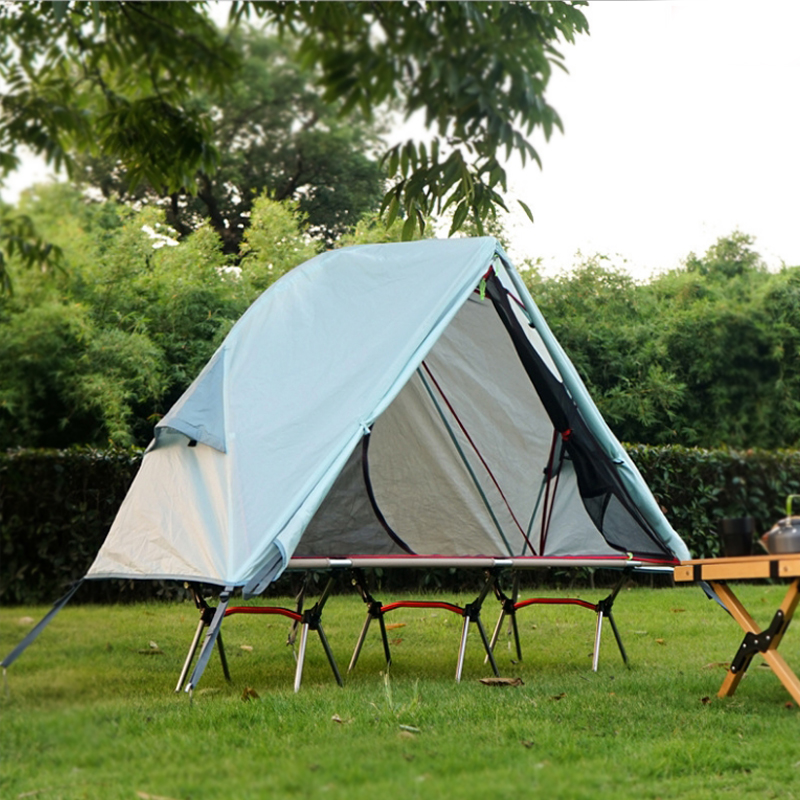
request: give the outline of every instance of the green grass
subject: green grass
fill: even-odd
[[[373,626],[357,667],[341,688],[335,685],[317,638],[309,638],[303,688],[293,694],[294,660],[285,642],[289,622],[281,617],[232,617],[223,628],[233,679],[228,685],[214,656],[193,699],[172,692],[197,620],[192,605],[68,606],[7,674],[8,690],[0,698],[0,798],[194,798],[440,798],[517,798],[542,794],[559,798],[739,798],[745,793],[784,798],[800,797],[800,715],[782,685],[757,656],[734,698],[715,698],[725,670],[714,662],[728,662],[742,638],[738,626],[697,588],[623,591],[614,611],[632,665],[624,668],[609,628],[604,631],[599,673],[590,672],[595,617],[577,607],[531,607],[518,613],[525,661],[515,664],[505,639],[497,646],[501,674],[524,680],[522,687],[488,687],[478,680],[489,675],[476,631],[470,637],[462,683],[454,683],[460,619],[444,611],[399,610],[386,619],[406,626],[389,630],[395,664],[386,676],[377,627]],[[322,621],[342,671],[346,669],[365,611],[356,596],[330,599]],[[13,607],[0,611],[0,654],[6,654],[47,609]],[[746,585],[739,593],[760,623],[766,626],[783,596],[782,586]],[[790,629],[780,649],[791,666],[800,667],[799,637]],[[486,626],[492,629],[496,607],[493,600],[485,605]],[[585,590],[579,596],[598,600],[604,593]],[[146,656],[152,640],[162,653]],[[244,701],[247,687],[259,696]]]

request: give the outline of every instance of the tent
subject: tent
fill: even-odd
[[[505,253],[493,237],[358,246],[329,251],[294,269],[269,288],[240,319],[199,376],[158,425],[139,472],[86,578],[167,579],[212,584],[257,595],[288,567],[321,566],[343,557],[365,565],[451,563],[555,564],[672,564],[691,555],[668,523],[634,464],[610,431]]]

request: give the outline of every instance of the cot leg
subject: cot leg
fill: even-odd
[[[609,596],[599,601],[597,605],[597,613],[598,617],[595,644],[595,649],[593,659],[593,671],[597,671],[599,660],[599,650],[601,633],[602,619],[607,616],[624,664],[628,666],[628,658],[612,613],[612,608],[615,600],[624,583],[628,576],[629,571],[625,570]]]
[[[302,625],[301,629],[300,642],[297,657],[296,671],[294,685],[294,691],[295,693],[299,692],[302,678],[305,654],[307,642],[309,624],[307,622]]]
[[[205,620],[201,617],[191,644],[174,692],[180,692],[184,684],[201,639],[206,624]]]
[[[221,632],[217,635],[217,647],[220,658],[222,668],[225,679],[229,682],[231,681],[231,676],[229,671],[228,664],[223,643]]]
[[[603,613],[600,607],[598,607],[596,615],[596,630],[592,666],[593,673],[598,671],[601,636],[602,632]]]
[[[391,656],[384,617],[382,613],[378,617],[379,624],[387,667],[391,666],[392,661]]]
[[[328,642],[321,625],[321,616],[323,608],[331,592],[334,580],[330,577],[319,599],[313,607],[303,613],[300,644],[298,655],[294,686],[295,694],[300,690],[309,628],[317,631],[337,683],[342,686],[343,682]]]
[[[455,678],[457,683],[461,681],[464,660],[469,627],[469,617],[465,613],[463,620],[462,632],[458,656],[456,672]]]
[[[177,683],[175,693],[180,692],[186,681],[191,665],[200,643],[204,629],[210,625],[214,618],[215,609],[209,606],[196,587],[186,584],[186,588],[191,590],[195,604],[200,613],[200,619],[186,659]],[[221,633],[217,633],[216,641],[224,676],[227,681],[231,681],[231,678],[222,640]]]
[[[506,616],[510,617],[510,624],[514,639],[517,661],[521,661],[522,657],[521,646],[516,616],[516,610],[515,605],[518,599],[520,578],[519,572],[513,573],[512,588],[512,595],[509,599],[495,583],[495,594],[500,601],[502,608],[500,617],[494,631],[490,645],[493,652],[499,638],[499,634]],[[484,661],[485,664],[488,660],[488,654]]]
[[[339,686],[343,686],[343,681],[334,658],[333,654],[323,630],[320,624],[317,624],[316,629],[321,641],[324,650],[336,680]]]
[[[499,671],[492,650],[483,625],[479,617],[474,620],[478,628],[480,635],[494,674],[495,676],[499,676]]]
[[[507,614],[505,607],[503,607],[493,632],[490,642],[490,649],[493,650],[499,638],[499,634],[502,628],[502,626]],[[484,663],[488,662],[488,653],[485,658]]]
[[[609,607],[607,612],[607,616],[616,640],[623,662],[627,667],[628,663],[628,658],[612,613]]]
[[[384,617],[382,603],[374,599],[366,587],[366,578],[361,570],[354,570],[352,582],[368,609],[367,618],[363,627],[348,669],[348,673],[354,669],[364,643],[372,619],[377,619],[379,623],[383,648],[387,667],[391,665],[391,656]]]
[[[350,672],[354,669],[361,651],[364,642],[372,619],[372,615],[368,613],[358,639],[347,671]]]

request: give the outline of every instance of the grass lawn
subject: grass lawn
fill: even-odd
[[[518,612],[524,659],[518,664],[504,637],[496,648],[501,675],[523,679],[519,687],[486,686],[478,679],[489,676],[476,630],[471,633],[462,683],[454,682],[461,619],[443,610],[403,609],[388,617],[394,662],[387,676],[377,627],[374,623],[356,669],[338,688],[314,633],[309,639],[303,689],[293,694],[294,660],[285,642],[289,622],[281,617],[235,616],[222,627],[233,679],[228,685],[215,655],[192,699],[173,690],[198,618],[193,605],[68,606],[7,674],[7,690],[0,695],[0,798],[172,799],[297,797],[378,800],[382,798],[516,798],[541,795],[560,798],[739,798],[748,793],[764,798],[800,798],[800,713],[779,681],[757,656],[734,697],[721,700],[715,694],[743,634],[733,620],[696,588],[623,590],[613,609],[631,664],[624,668],[609,627],[605,627],[599,673],[590,672],[595,616],[575,606],[536,606]],[[329,601],[322,621],[341,669],[345,671],[366,611],[357,596],[335,596]],[[0,610],[0,655],[6,655],[47,608],[12,607]],[[786,587],[749,583],[738,592],[760,624],[768,625]],[[800,634],[790,628],[780,649],[789,664],[800,670]],[[488,599],[484,611],[486,627],[492,629],[497,605]],[[578,596],[594,601],[608,592],[584,590]],[[445,596],[463,603],[474,598]]]

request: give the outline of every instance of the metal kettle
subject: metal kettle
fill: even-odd
[[[800,515],[792,515],[792,499],[800,499],[800,495],[788,495],[786,503],[786,517],[781,519],[766,533],[761,538],[762,542],[770,554],[775,555],[787,554],[800,552]]]

